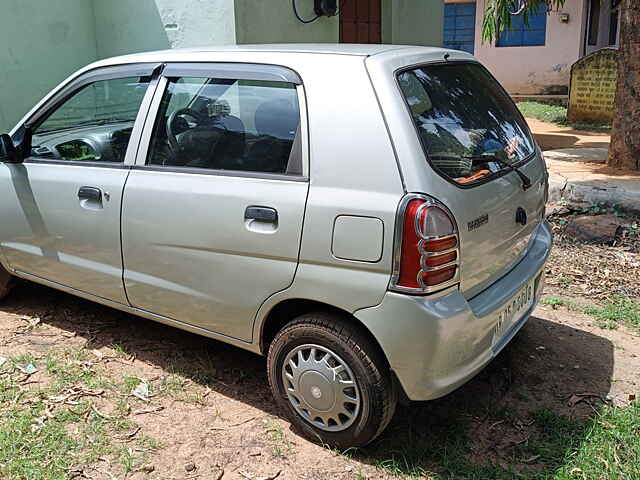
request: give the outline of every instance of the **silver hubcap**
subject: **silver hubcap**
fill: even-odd
[[[360,399],[359,392],[353,373],[347,364],[339,357],[327,348],[316,345],[300,345],[290,352],[285,359],[282,370],[282,377],[289,400],[299,415],[314,426],[323,430],[336,432],[347,429],[356,419],[360,406]]]

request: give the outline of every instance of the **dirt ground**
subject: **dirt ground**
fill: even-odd
[[[580,130],[576,130],[570,127],[557,125],[545,122],[532,118],[525,118],[538,143],[543,151],[570,148],[578,148],[582,147],[593,148],[608,148],[610,143],[610,134],[603,132],[595,132]]]
[[[140,318],[134,317],[39,285],[24,283],[0,306],[0,355],[32,354],[37,362],[53,350],[75,348],[90,352],[90,368],[97,368],[116,383],[125,378],[145,379],[152,391],[147,401],[124,394],[128,415],[141,428],[133,435],[147,435],[159,442],[141,471],[125,474],[104,457],[102,467],[77,466],[78,478],[180,479],[184,478],[223,479],[314,479],[391,478],[394,474],[441,471],[447,455],[427,448],[412,460],[411,468],[388,467],[416,444],[434,445],[462,434],[469,442],[471,462],[494,464],[517,471],[535,471],[544,467],[518,453],[518,448],[530,440],[532,433],[531,411],[542,408],[577,419],[586,419],[605,402],[625,406],[640,390],[640,343],[637,333],[621,325],[616,329],[601,329],[591,316],[542,304],[511,344],[477,377],[457,391],[437,401],[400,407],[385,434],[370,447],[355,452],[337,452],[304,440],[274,407],[266,376],[264,359],[233,347]],[[96,398],[98,409],[106,415],[115,408],[111,400]],[[548,294],[564,293],[562,286],[553,281]],[[549,269],[549,278],[556,279],[559,272]],[[38,374],[31,376],[30,384],[40,382]],[[171,384],[173,394],[162,394]]]

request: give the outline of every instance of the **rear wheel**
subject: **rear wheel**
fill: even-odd
[[[270,347],[268,355],[268,369],[269,381],[276,401],[289,417],[308,437],[330,445],[343,448],[366,445],[378,436],[388,424],[395,410],[397,399],[389,369],[378,347],[360,329],[348,324],[337,315],[322,312],[302,315],[288,324],[277,334]]]

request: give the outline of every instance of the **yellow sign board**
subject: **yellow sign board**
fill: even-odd
[[[571,68],[571,77],[568,112],[568,120],[572,122],[605,123],[611,123],[613,118],[617,75],[618,50],[613,49],[601,49],[577,61]]]

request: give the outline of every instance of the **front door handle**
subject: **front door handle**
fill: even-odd
[[[98,202],[102,200],[102,193],[100,189],[95,187],[86,186],[82,186],[78,191],[78,198],[82,200],[92,200]]]
[[[276,209],[270,207],[256,206],[251,206],[246,208],[245,213],[245,220],[256,220],[266,222],[277,223],[278,219],[278,214]]]

